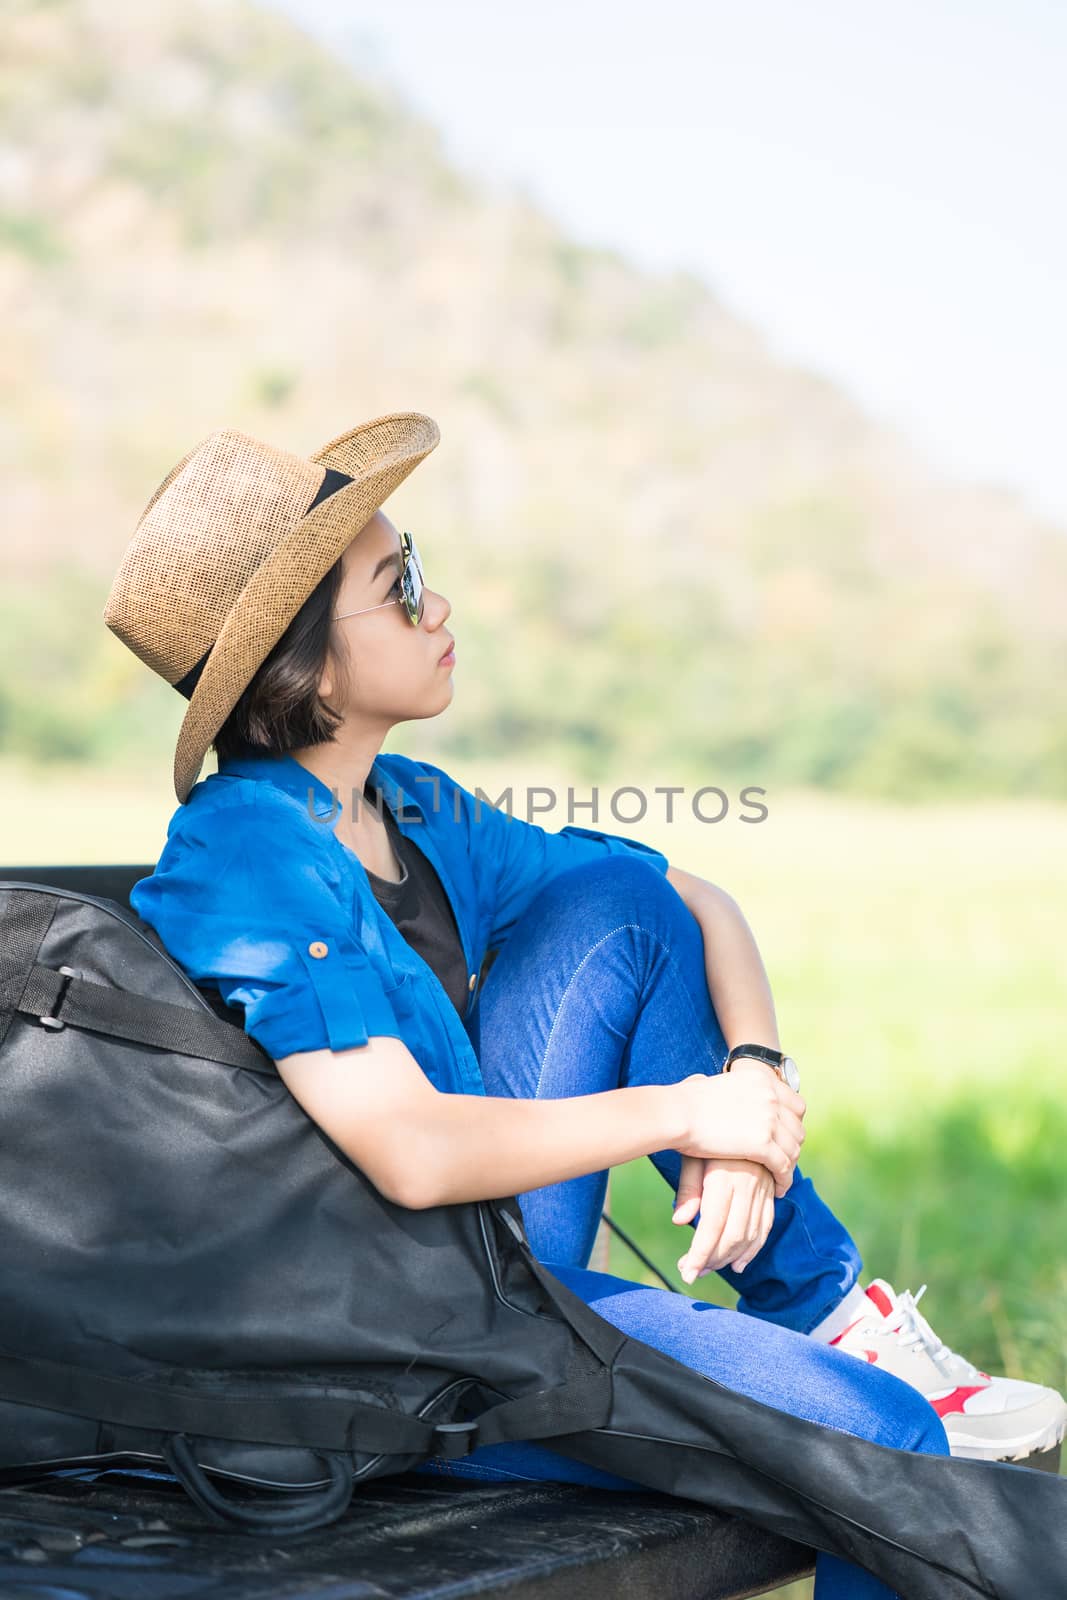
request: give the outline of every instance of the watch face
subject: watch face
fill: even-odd
[[[786,1082],[795,1092],[799,1092],[800,1082],[799,1071],[795,1062],[791,1057],[783,1056],[781,1063],[782,1070]]]

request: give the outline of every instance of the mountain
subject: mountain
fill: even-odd
[[[423,409],[439,421],[443,441],[385,509],[417,534],[431,584],[450,596],[459,657],[454,705],[409,742],[427,756],[552,752],[578,772],[660,772],[666,782],[802,783],[917,799],[932,793],[1067,796],[1067,537],[1003,487],[955,482],[821,375],[780,362],[760,335],[692,274],[639,271],[617,252],[580,246],[519,188],[488,187],[448,163],[437,131],[402,98],[277,15],[247,3],[110,0],[5,1],[0,59],[0,418],[7,517],[0,559],[0,732],[6,750],[40,758],[168,760],[185,705],[107,633],[100,615],[112,575],[147,499],[174,462],[215,426],[234,426],[306,453],[353,424],[393,409]]]

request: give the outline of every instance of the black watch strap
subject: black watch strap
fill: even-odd
[[[724,1065],[724,1071],[728,1071],[735,1060],[741,1057],[755,1057],[765,1062],[775,1068],[780,1069],[787,1053],[770,1047],[749,1043],[735,1045],[729,1052]]]

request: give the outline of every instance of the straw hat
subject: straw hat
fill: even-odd
[[[212,741],[253,676],[321,579],[388,496],[439,442],[439,428],[431,418],[413,411],[381,416],[337,437],[307,459],[233,430],[216,430],[185,456],[164,479],[143,512],[111,588],[102,619],[137,656],[189,700],[175,751],[174,782],[178,802],[185,804]]]

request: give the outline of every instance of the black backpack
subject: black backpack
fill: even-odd
[[[606,1322],[533,1257],[515,1198],[412,1210],[390,1203],[298,1105],[262,1048],[209,1005],[145,922],[117,902],[44,884],[0,881],[0,1478],[16,1483],[57,1467],[122,1459],[166,1465],[213,1523],[279,1539],[325,1525],[344,1514],[360,1481],[407,1471],[433,1455],[460,1457],[479,1443],[540,1439],[567,1456],[726,1512],[863,1566],[913,1600],[1067,1594],[1067,1482],[1029,1468],[898,1451],[799,1419],[718,1384]]]

